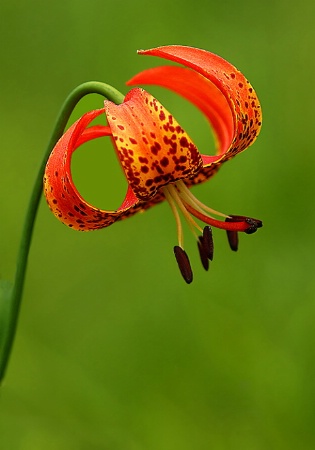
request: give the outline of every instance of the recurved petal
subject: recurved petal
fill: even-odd
[[[107,126],[95,126],[87,127],[94,118],[104,113],[104,109],[98,109],[85,114],[67,130],[58,142],[52,152],[47,163],[44,178],[44,191],[49,207],[58,219],[71,228],[82,231],[87,231],[102,228],[110,225],[116,221],[127,217],[133,214],[139,210],[147,208],[151,204],[144,204],[135,197],[131,189],[128,189],[124,202],[117,211],[108,211],[97,208],[87,203],[77,190],[73,182],[71,171],[71,158],[74,151],[85,142],[89,140],[104,136],[111,136],[111,129]],[[157,198],[156,202],[162,199]]]
[[[161,187],[171,182],[192,177],[201,169],[202,165],[201,155],[192,141],[169,112],[152,96],[142,89],[137,88],[131,90],[126,96],[123,104],[117,105],[109,101],[105,101],[106,116],[111,130],[121,164],[129,184],[136,197],[142,201],[151,201]]]
[[[197,48],[175,45],[145,50],[139,50],[139,54],[155,56],[160,57],[180,63],[187,67],[196,71],[216,86],[226,99],[229,106],[233,120],[233,130],[229,146],[214,164],[228,160],[236,154],[244,150],[252,144],[255,140],[260,131],[262,118],[260,104],[254,89],[244,75],[231,64],[222,58],[210,52]],[[177,80],[173,79],[169,83],[169,87],[177,92]],[[209,164],[213,161],[207,160]],[[205,160],[205,166],[208,164]]]
[[[234,127],[233,118],[230,107],[225,97],[222,93],[216,86],[203,76],[192,70],[177,66],[159,66],[140,72],[127,82],[127,85],[145,84],[150,85],[158,85],[174,91],[182,96],[197,106],[207,117],[215,134],[216,140],[216,155],[222,155],[229,147],[233,138]],[[209,156],[208,162],[210,162],[218,160],[218,156]]]

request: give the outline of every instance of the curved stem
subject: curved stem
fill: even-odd
[[[72,112],[77,103],[85,96],[92,93],[99,94],[118,104],[123,102],[124,96],[118,91],[109,85],[99,82],[87,82],[78,86],[69,94],[61,108],[41,164],[34,184],[23,228],[19,250],[15,278],[10,301],[8,317],[8,323],[5,330],[4,344],[0,350],[0,382],[4,377],[15,335],[20,307],[27,265],[29,251],[37,212],[42,193],[42,186],[45,167],[50,154],[55,145],[63,133]]]

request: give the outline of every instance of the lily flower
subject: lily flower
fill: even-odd
[[[238,232],[253,233],[263,224],[260,220],[238,215],[227,215],[214,210],[200,202],[191,192],[190,188],[211,178],[223,163],[246,149],[255,141],[261,126],[261,108],[254,89],[240,71],[219,56],[201,49],[174,45],[139,51],[140,54],[161,57],[186,66],[161,66],[141,72],[129,81],[127,85],[152,84],[168,88],[189,100],[205,114],[215,134],[216,146],[215,155],[201,154],[192,140],[172,115],[163,105],[145,90],[138,88],[131,89],[119,105],[106,100],[103,108],[87,112],[68,129],[57,143],[48,160],[44,178],[44,190],[49,207],[58,219],[75,230],[88,231],[103,228],[166,200],[169,204],[176,220],[178,243],[174,248],[175,256],[184,280],[189,284],[193,277],[189,259],[184,249],[183,238],[182,217],[186,220],[196,237],[203,267],[207,270],[213,257],[212,226],[226,230],[231,249],[235,251],[238,246]],[[128,183],[128,189],[124,200],[118,209],[109,211],[100,209],[86,202],[76,188],[71,175],[71,158],[74,151],[84,143],[103,136],[110,136]],[[99,115],[106,115],[108,126],[89,125]],[[204,223],[203,229],[195,219]]]

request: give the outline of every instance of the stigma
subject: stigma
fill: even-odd
[[[231,250],[237,251],[238,247],[238,233],[243,232],[247,234],[253,234],[258,228],[262,227],[262,221],[257,219],[238,215],[227,215],[210,208],[198,200],[191,192],[181,179],[162,188],[163,193],[170,206],[175,218],[177,228],[178,244],[174,248],[174,254],[181,273],[186,283],[190,284],[193,280],[193,274],[190,262],[187,254],[184,249],[184,240],[182,222],[182,217],[185,219],[196,239],[201,262],[205,270],[208,270],[214,254],[214,247],[212,231],[212,227],[222,229],[226,231],[228,240]],[[196,220],[203,222],[204,226],[202,228]]]

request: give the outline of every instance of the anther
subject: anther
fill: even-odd
[[[262,227],[262,221],[260,220],[247,217],[245,220],[250,226],[245,232],[247,234],[251,234],[257,231],[257,227],[258,228]]]
[[[191,283],[193,279],[193,275],[189,259],[185,251],[179,246],[175,246],[174,249],[174,254],[181,273],[183,277],[187,284]]]
[[[231,231],[227,230],[227,235],[229,244],[232,251],[237,251],[238,249],[238,232],[236,231]]]
[[[207,255],[208,259],[212,261],[213,259],[214,246],[212,234],[212,230],[210,226],[205,226],[203,230],[203,234],[202,239],[203,246]]]
[[[204,244],[204,240],[203,236],[199,236],[198,241],[197,241],[199,253],[202,265],[207,272],[209,268],[209,261],[208,256],[205,249]]]
[[[247,234],[252,234],[257,231],[257,229],[262,227],[262,222],[261,220],[248,217],[244,216],[235,215],[231,215],[224,221],[229,222],[242,222],[248,224],[248,227],[243,231]]]

